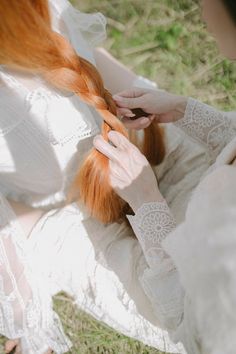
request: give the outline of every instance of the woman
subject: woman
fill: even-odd
[[[94,139],[94,146],[110,158],[110,180],[117,193],[130,204],[136,215],[128,218],[141,245],[149,265],[142,279],[143,288],[153,305],[154,310],[163,327],[169,330],[174,340],[183,342],[187,352],[196,354],[235,353],[235,343],[236,317],[234,311],[236,299],[235,257],[236,245],[235,235],[236,219],[236,196],[235,192],[236,174],[236,143],[235,132],[236,112],[226,113],[215,110],[190,98],[179,97],[162,91],[144,90],[130,90],[115,96],[121,115],[131,114],[130,109],[138,107],[150,114],[155,114],[158,121],[164,123],[173,122],[193,139],[204,146],[211,161],[211,166],[203,175],[199,184],[191,196],[183,222],[176,226],[175,218],[159,188],[151,168],[144,157],[125,137],[116,132],[109,132],[109,138],[114,146],[109,145],[99,136]],[[234,1],[222,0],[202,0],[203,15],[210,29],[215,36],[223,53],[231,59],[236,59],[236,5]],[[127,117],[123,119],[127,126],[139,129],[143,118],[134,122]]]
[[[102,15],[87,15],[75,10],[66,0],[50,0],[50,14],[45,0],[0,1],[0,5],[1,20],[0,25],[0,148],[0,190],[1,194],[0,231],[0,287],[1,291],[0,312],[0,333],[9,338],[21,340],[7,342],[6,351],[10,352],[16,345],[16,352],[35,354],[52,352],[61,353],[68,351],[71,344],[64,334],[58,318],[52,309],[52,295],[63,289],[75,298],[75,302],[80,308],[125,334],[141,340],[162,350],[176,352],[182,351],[170,341],[167,332],[160,329],[158,321],[153,314],[151,305],[140,284],[139,277],[147,266],[143,253],[129,226],[125,223],[104,225],[91,218],[82,205],[71,204],[63,208],[67,190],[84,155],[92,146],[92,137],[100,131],[101,119],[95,110],[83,102],[73,91],[60,88],[61,78],[54,86],[56,75],[46,76],[39,72],[39,67],[45,69],[48,57],[56,51],[63,65],[68,64],[67,49],[74,54],[71,43],[80,56],[95,64],[92,47],[105,35],[105,23]],[[132,85],[141,85],[153,87],[152,83],[141,79],[123,68],[99,50],[95,55],[101,72],[105,72],[106,86],[116,92]],[[48,63],[55,69],[56,60],[56,56]],[[65,50],[61,51],[57,41],[62,41]],[[107,77],[108,64],[112,68],[111,75]],[[52,29],[48,26],[50,20],[52,16]],[[113,78],[115,69],[118,80]]]

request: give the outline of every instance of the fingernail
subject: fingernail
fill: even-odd
[[[135,114],[131,113],[126,113],[125,116],[130,118],[135,117]]]
[[[149,122],[149,119],[145,117],[146,118],[141,119],[140,123],[143,124],[147,124],[145,123]]]

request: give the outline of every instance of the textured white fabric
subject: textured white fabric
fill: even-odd
[[[178,277],[178,274],[173,262],[163,249],[161,243],[176,227],[176,223],[165,200],[164,201],[153,203],[146,203],[140,207],[134,216],[127,216],[130,223],[140,243],[149,267],[144,273],[141,279],[144,289],[152,304],[162,325],[169,330],[176,328],[181,321],[183,314],[183,303],[184,293]]]
[[[136,235],[140,241],[149,267],[144,274],[141,280],[145,292],[149,298],[158,317],[164,327],[168,328],[174,339],[183,342],[188,353],[204,354],[235,353],[235,341],[236,319],[232,312],[235,300],[235,250],[234,246],[235,230],[235,214],[236,204],[235,195],[236,167],[226,166],[236,158],[236,133],[235,128],[236,114],[224,114],[194,100],[190,98],[184,118],[177,124],[193,138],[205,146],[209,158],[217,161],[202,175],[202,181],[194,192],[188,206],[184,222],[175,229],[173,217],[166,203],[146,203],[138,210],[135,216],[127,216]]]
[[[214,162],[217,156],[227,144],[232,140],[236,133],[236,129],[232,122],[228,117],[227,113],[219,111],[208,105],[201,103],[194,99],[190,98],[189,97],[184,117],[176,122],[175,125],[183,130],[187,134],[195,140],[206,146],[206,151],[211,162]]]
[[[181,346],[172,344],[166,331],[159,328],[159,320],[154,316],[152,307],[140,284],[140,278],[147,267],[144,256],[137,240],[133,237],[132,230],[125,224],[113,224],[105,226],[88,216],[81,206],[71,205],[57,210],[53,210],[44,215],[32,231],[30,238],[31,253],[35,263],[35,267],[40,266],[45,277],[50,277],[51,293],[54,294],[62,290],[73,296],[77,305],[97,319],[104,322],[119,332],[142,341],[165,352],[178,353],[183,353]]]
[[[54,28],[62,34],[68,37],[71,42],[73,46],[80,55],[87,58],[90,62],[95,63],[93,58],[92,51],[93,47],[101,43],[106,37],[106,20],[104,16],[100,13],[87,14],[81,12],[70,4],[68,0],[49,0],[51,6],[53,17],[53,24]]]
[[[220,353],[233,354],[235,350],[235,341],[236,319],[234,311],[236,295],[235,278],[235,233],[236,199],[235,192],[236,170],[235,166],[221,166],[214,170],[200,183],[189,204],[186,215],[186,221],[175,230],[163,243],[164,249],[170,254],[178,269],[186,294],[183,322],[176,334],[176,338],[180,339],[184,342],[190,353],[216,354]],[[236,156],[236,151],[234,147],[234,156]],[[191,318],[192,323],[188,320]]]
[[[176,227],[176,223],[165,200],[161,202],[151,203],[146,203],[140,207],[134,216],[126,215],[142,247],[147,261],[150,267],[154,268],[158,266],[164,257],[163,251],[161,245],[161,241]]]
[[[43,279],[33,266],[29,259],[29,251],[27,242],[24,233],[16,219],[16,217],[6,199],[0,195],[0,301],[0,333],[11,339],[21,338],[22,350],[24,354],[40,354],[46,352],[50,347],[57,353],[65,353],[70,347],[70,341],[64,336],[60,322],[57,316],[53,311],[52,306],[52,301],[48,287],[47,280]]]

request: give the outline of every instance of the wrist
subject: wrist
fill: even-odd
[[[184,115],[186,110],[188,99],[188,97],[182,96],[177,96],[176,100],[175,109],[175,114],[174,121],[176,121],[182,118],[183,118]]]
[[[141,206],[146,203],[157,202],[162,202],[165,200],[159,190],[156,190],[156,191],[149,194],[150,195],[146,194],[142,196],[137,196],[136,199],[129,203],[131,207],[135,214]]]

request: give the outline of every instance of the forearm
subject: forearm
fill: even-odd
[[[114,94],[132,87],[133,82],[138,76],[116,59],[109,53],[105,49],[101,48],[96,48],[94,52],[95,59],[97,68],[101,75],[104,81],[106,88],[113,94]]]

